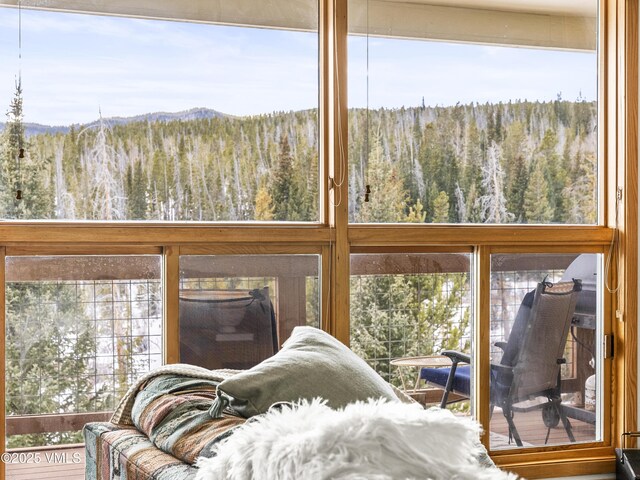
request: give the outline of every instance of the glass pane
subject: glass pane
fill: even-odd
[[[86,422],[109,420],[110,413],[131,384],[141,375],[162,363],[162,318],[161,257],[154,255],[144,256],[122,256],[6,257],[6,392],[6,446],[9,451],[38,452],[42,465],[29,478],[51,478],[52,470],[62,468],[69,474],[75,467],[80,478],[83,472],[84,452],[82,448],[63,450],[64,445],[83,443],[81,430]],[[21,465],[11,463],[6,465],[8,479],[12,476]]]
[[[425,405],[440,404],[452,363],[450,359],[440,355],[443,350],[453,350],[470,357],[472,345],[472,296],[469,254],[352,254],[350,291],[351,349],[367,361],[381,376]],[[462,414],[470,414],[471,379],[470,358],[458,365],[454,391],[448,395],[449,407]]]
[[[235,2],[202,2],[195,8],[188,2],[82,2],[73,7],[99,15],[71,13],[37,2],[23,1],[21,18],[22,58],[19,62],[19,16],[16,8],[0,8],[0,112],[7,113],[6,124],[0,124],[0,219],[204,221],[318,221],[318,5],[316,0],[248,0],[238,7]],[[22,200],[16,200],[16,191],[21,190]],[[24,148],[24,158],[19,159],[19,149]],[[22,84],[15,84],[21,70]]]
[[[492,369],[490,385],[493,410],[490,423],[491,449],[564,444],[602,440],[602,354],[599,339],[602,335],[601,294],[601,255],[593,254],[552,255],[546,254],[492,255],[491,264],[491,353]],[[576,280],[581,286],[573,288]]]
[[[422,2],[349,0],[349,96],[350,222],[369,222],[533,224],[593,224],[597,222],[597,0],[576,2],[570,7],[540,1],[504,2],[493,9],[482,2],[451,1],[443,5],[426,5]]]
[[[180,256],[180,361],[211,369],[224,368],[242,369],[251,367],[274,354],[289,336],[294,327],[299,325],[320,326],[319,255],[224,255],[196,256]]]

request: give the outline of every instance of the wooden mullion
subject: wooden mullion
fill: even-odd
[[[349,322],[350,308],[350,255],[348,213],[348,176],[347,155],[348,133],[347,72],[347,0],[336,0],[327,4],[329,12],[327,34],[331,35],[329,44],[331,51],[331,77],[332,81],[330,113],[333,127],[331,131],[329,173],[333,180],[329,197],[330,209],[329,224],[335,235],[332,245],[331,264],[331,287],[330,291],[331,305],[330,333],[349,346],[350,330]]]
[[[163,316],[163,356],[165,364],[178,363],[180,360],[180,339],[179,316],[179,264],[180,248],[176,246],[165,246],[163,254],[163,297],[164,301]]]
[[[332,10],[330,3],[334,0],[318,0],[319,16],[319,63],[320,67],[319,78],[319,129],[320,135],[318,156],[319,154],[319,200],[320,222],[324,225],[328,225],[330,215],[329,199],[331,194],[329,190],[329,173],[332,168],[330,164],[330,140],[332,136],[330,118],[331,120],[330,109],[333,102],[332,96],[333,86],[331,79],[333,70],[332,66],[333,52],[330,31],[332,24],[330,17]]]
[[[478,246],[474,261],[475,282],[474,289],[475,293],[474,308],[476,320],[473,336],[474,340],[473,347],[473,363],[474,395],[472,399],[475,418],[483,427],[483,433],[480,440],[489,451],[489,431],[490,421],[489,414],[490,392],[490,316],[491,312],[490,305],[490,248],[483,246]]]
[[[322,248],[322,251],[320,261],[320,283],[319,287],[320,291],[320,327],[327,332],[334,330],[331,323],[332,322],[332,318],[330,314],[331,279],[329,273],[331,269],[331,248],[327,246]]]

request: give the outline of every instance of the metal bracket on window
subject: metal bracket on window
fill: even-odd
[[[605,334],[603,340],[603,348],[604,358],[612,358],[614,355],[614,336],[610,334]]]

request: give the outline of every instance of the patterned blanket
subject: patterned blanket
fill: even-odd
[[[186,364],[169,364],[157,368],[140,377],[128,390],[121,400],[116,408],[110,421],[116,425],[127,426],[132,426],[133,422],[131,416],[131,411],[137,395],[150,380],[156,377],[167,374],[174,374],[186,377],[211,380],[219,382],[236,374],[237,370],[224,369],[218,370],[210,370],[197,366]]]
[[[166,374],[149,379],[136,397],[131,412],[132,421],[137,429],[142,433],[159,449],[189,464],[193,464],[198,456],[208,456],[213,445],[230,435],[234,428],[245,423],[246,419],[225,413],[222,418],[214,419],[207,413],[216,395],[218,381],[173,374]]]

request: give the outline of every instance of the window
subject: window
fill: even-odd
[[[491,258],[491,311],[490,346],[492,367],[490,380],[493,410],[490,426],[492,449],[602,441],[604,385],[602,381],[604,362],[604,353],[601,347],[604,328],[602,321],[602,257],[597,254],[494,254]],[[550,306],[555,297],[540,296],[536,301],[536,289],[541,282],[550,285],[564,282],[572,284],[574,280],[580,281],[580,291],[576,293],[575,303],[561,310],[560,306]],[[494,385],[502,373],[496,365],[513,366],[512,391],[506,394],[500,391],[501,386]],[[523,445],[503,440],[509,436],[508,419],[510,415]],[[554,402],[561,402],[562,409],[556,408]],[[547,369],[560,361],[560,367]],[[551,363],[545,361],[545,357],[554,358]],[[568,419],[567,427],[564,423],[564,414]]]
[[[359,253],[351,255],[351,304],[350,309],[351,349],[363,358],[385,379],[396,386],[402,388],[418,401],[425,404],[439,403],[443,391],[422,384],[419,364],[408,364],[393,362],[403,358],[438,356],[442,350],[456,350],[471,355],[472,343],[472,314],[473,296],[470,254],[460,253],[424,253],[414,254],[382,253],[370,254]],[[467,399],[459,398],[462,402],[456,406],[456,412],[470,414],[470,404]]]
[[[130,7],[135,18],[61,11],[3,8],[0,56],[5,67],[0,75],[0,109],[8,115],[2,132],[0,219],[204,221],[319,221],[318,44],[318,6],[313,0],[298,0],[287,11],[269,12],[281,2],[253,2],[249,11],[235,12],[222,5],[202,7],[198,17],[184,20],[180,12],[165,5],[151,11]],[[22,200],[15,199],[20,189]]]
[[[180,260],[180,284],[179,307],[180,341],[180,361],[211,369],[222,368],[250,368],[276,353],[295,327],[301,325],[320,326],[319,255],[281,255],[181,255]]]
[[[551,12],[541,2],[511,3],[500,8],[480,5],[471,9],[466,2],[448,2],[444,5],[372,0],[349,1],[349,94],[350,221],[360,223],[458,223],[597,224],[598,155],[597,58],[597,2],[593,0]]]
[[[6,414],[6,448],[10,451],[36,447],[45,452],[61,452],[65,445],[77,445],[69,455],[70,463],[82,467],[77,444],[83,442],[81,429],[88,421],[106,421],[122,396],[139,376],[162,364],[162,307],[161,264],[159,255],[102,255],[98,256],[10,256],[6,258],[5,390]]]

